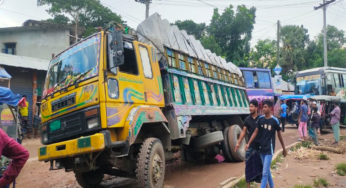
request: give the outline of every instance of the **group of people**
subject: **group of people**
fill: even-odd
[[[277,115],[272,115],[273,102],[269,100],[262,101],[262,111],[263,115],[258,115],[258,101],[254,99],[251,100],[249,105],[250,115],[245,119],[243,129],[234,150],[237,151],[242,141],[247,134],[249,140],[246,146],[246,154],[245,159],[246,163],[245,172],[246,181],[248,182],[248,187],[250,187],[250,182],[256,181],[261,183],[261,188],[265,188],[268,184],[272,188],[274,185],[270,170],[271,163],[275,148],[276,132],[283,149],[283,156],[287,156],[287,153],[281,132],[284,133],[288,109],[286,101],[281,101]],[[309,135],[311,137],[315,145],[318,145],[318,136],[321,123],[321,113],[317,105],[316,101],[312,101],[309,106],[307,100],[302,100],[299,109],[298,123],[299,141],[307,140]],[[341,111],[339,106],[335,103],[333,105],[333,110],[329,113],[330,121],[333,130],[335,141],[333,144],[338,144],[340,137],[340,115]],[[308,126],[310,131],[308,133]]]
[[[269,187],[273,188],[274,184],[270,170],[272,158],[274,153],[275,148],[276,132],[280,142],[283,149],[283,156],[287,156],[287,153],[284,142],[282,138],[281,132],[280,121],[276,117],[272,115],[273,102],[269,100],[263,101],[262,109],[263,115],[259,116],[258,113],[258,101],[254,99],[250,101],[249,110],[250,108],[250,115],[245,119],[243,129],[236,145],[235,150],[236,152],[239,148],[240,144],[246,135],[247,133],[249,140],[246,146],[246,168],[245,170],[246,180],[248,183],[248,187],[250,187],[250,182],[256,181],[261,183],[261,188],[265,188],[269,183]]]
[[[322,118],[322,108],[318,106],[317,101],[310,101],[310,106],[307,100],[302,100],[300,104],[298,122],[299,141],[303,141],[308,139],[310,137],[313,141],[315,145],[318,145],[318,136],[320,133],[321,124],[325,123]],[[332,108],[334,109],[330,113],[325,113],[330,119],[330,124],[333,130],[335,142],[332,144],[338,144],[340,136],[340,122],[341,110],[337,103],[334,103]],[[285,101],[281,101],[280,112],[280,118],[282,127],[282,131],[284,131],[287,117],[288,107]]]

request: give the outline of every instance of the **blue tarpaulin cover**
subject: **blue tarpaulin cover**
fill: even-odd
[[[9,88],[3,87],[0,86],[0,103],[4,103],[12,106],[16,106],[20,103],[22,98],[21,95],[17,94],[14,94]]]
[[[296,100],[306,100],[310,98],[312,96],[308,95],[282,95],[281,97],[280,95],[280,100],[287,100],[291,99]]]
[[[0,67],[0,78],[5,78],[10,79],[13,77],[2,67]]]

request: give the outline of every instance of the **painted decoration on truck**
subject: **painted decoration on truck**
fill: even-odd
[[[49,114],[49,111],[44,111],[42,112],[46,112],[41,114],[43,119],[47,119],[71,110],[77,108],[81,107],[85,105],[91,104],[91,102],[96,102],[97,100],[98,88],[97,84],[91,84],[83,87],[79,90],[76,93],[76,104],[63,109],[56,112],[52,114]],[[67,95],[63,95],[61,98],[65,96]],[[46,115],[46,113],[48,114],[50,115]]]
[[[132,88],[125,88],[123,91],[124,102],[127,103],[133,103],[132,97],[137,99],[140,100],[144,100],[144,94]]]
[[[178,77],[174,75],[172,76],[173,78],[173,83],[174,89],[173,87],[174,93],[174,99],[176,103],[182,103],[182,99],[180,91],[181,90]]]
[[[161,111],[158,107],[150,106],[142,105],[144,106],[139,106],[135,108],[134,108],[130,111],[130,115],[128,116],[127,120],[129,123],[129,136],[128,138],[130,142],[130,144],[134,143],[136,138],[139,133],[141,128],[144,123],[163,122],[167,122],[167,120],[164,116]]]
[[[186,102],[188,104],[192,104],[192,98],[190,89],[189,85],[188,80],[187,78],[183,78],[183,82],[185,94]]]
[[[197,105],[201,105],[202,103],[202,102],[201,98],[198,84],[197,80],[194,80],[193,83],[194,84],[195,96],[196,103]]]
[[[147,97],[149,98],[153,98],[155,101],[159,102],[163,100],[163,91],[161,77],[159,76],[157,77],[159,89],[159,93],[157,95],[154,91],[150,91],[147,93]]]

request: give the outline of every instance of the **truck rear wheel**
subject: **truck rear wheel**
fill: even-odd
[[[228,142],[231,152],[233,160],[238,162],[246,160],[245,159],[245,151],[246,141],[243,139],[237,152],[234,150],[237,143],[237,141],[240,135],[242,130],[240,126],[238,125],[233,125],[229,128],[228,135]]]
[[[226,127],[223,132],[224,136],[224,141],[222,143],[222,149],[224,156],[226,160],[226,161],[231,162],[233,161],[231,150],[231,149],[228,142],[228,137],[229,127]]]
[[[149,188],[159,188],[163,187],[165,171],[165,159],[164,152],[162,144],[160,140],[156,138],[147,138],[142,145],[140,151],[138,155],[137,164],[136,174],[138,183],[138,187]]]
[[[96,171],[92,171],[86,172],[81,173],[75,172],[75,175],[76,179],[80,186],[81,186],[84,188],[93,188],[98,186],[101,182],[104,176],[104,175],[101,171],[97,170]]]

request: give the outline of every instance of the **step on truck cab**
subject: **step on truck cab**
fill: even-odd
[[[229,161],[243,161],[245,156],[245,140],[238,152],[234,152],[234,146],[241,131],[242,119],[249,114],[247,97],[241,72],[237,67],[205,49],[192,37],[161,19],[159,15],[154,14],[138,26],[136,34],[125,34],[116,26],[94,34],[75,44],[52,59],[46,79],[41,111],[42,121],[41,130],[43,146],[38,151],[39,161],[51,162],[51,169],[63,169],[73,171],[79,184],[84,187],[95,187],[101,182],[104,174],[137,178],[138,187],[163,187],[165,171],[165,162],[174,157],[178,151],[185,161],[206,160],[211,159],[220,153]]]

